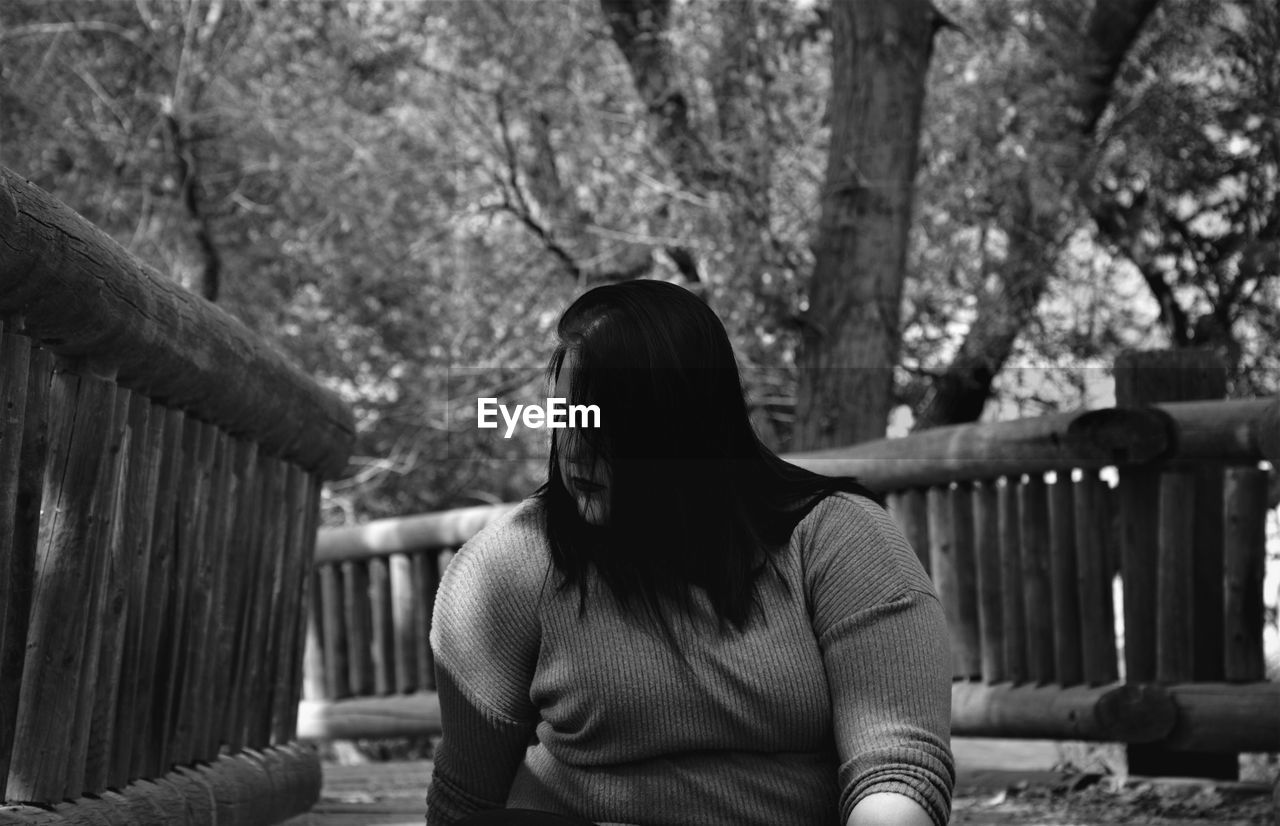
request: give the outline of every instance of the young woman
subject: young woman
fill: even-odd
[[[428,824],[820,824],[926,826],[947,823],[955,772],[949,744],[950,658],[946,624],[931,583],[901,533],[872,493],[852,479],[820,477],[780,460],[759,442],[750,424],[736,363],[724,327],[705,303],[679,286],[653,280],[601,286],[580,296],[563,315],[549,372],[557,396],[600,408],[600,427],[553,431],[548,480],[531,499],[469,541],[451,563],[437,595],[432,636],[443,725],[428,802]]]

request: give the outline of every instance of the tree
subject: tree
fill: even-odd
[[[966,342],[997,332],[1017,276],[1040,282],[1006,332],[1010,354],[986,391],[1039,412],[1067,399],[1019,386],[1008,363],[1067,364],[1053,374],[1070,386],[1083,360],[1104,361],[1120,346],[1153,346],[1172,336],[1202,343],[1221,317],[1239,354],[1238,387],[1275,388],[1264,372],[1277,329],[1273,246],[1275,50],[1267,3],[1164,0],[1120,63],[1103,108],[1079,58],[1093,9],[1032,0],[948,0],[963,34],[940,38],[917,96],[927,93],[906,281],[895,287],[895,254],[907,216],[907,146],[871,131],[910,126],[911,96],[878,95],[889,85],[836,82],[863,60],[899,79],[922,67],[891,62],[929,43],[940,18],[920,5],[729,0],[701,3],[620,0],[333,3],[326,0],[183,0],[173,3],[104,4],[90,0],[0,3],[0,159],[68,202],[144,259],[196,290],[210,282],[202,231],[217,253],[217,300],[354,405],[360,437],[349,477],[330,486],[328,518],[341,521],[525,496],[540,479],[543,445],[536,435],[507,442],[478,433],[465,408],[480,394],[519,403],[539,394],[556,313],[586,285],[643,274],[689,285],[723,317],[741,361],[757,427],[775,449],[799,447],[796,388],[805,380],[874,371],[797,368],[829,346],[828,365],[858,350],[884,370],[869,379],[880,393],[890,366],[899,366],[895,397],[845,388],[853,400],[805,402],[878,436],[886,403],[916,406]],[[850,174],[849,156],[872,184],[871,165],[893,163],[894,200]],[[868,32],[901,25],[916,39],[892,48]],[[857,107],[892,106],[892,118],[856,119]],[[1151,299],[1155,272],[1178,307]],[[864,263],[845,267],[839,245]],[[872,324],[854,318],[881,307]]]
[[[1005,250],[988,275],[994,283],[978,303],[977,313],[962,344],[946,369],[935,376],[915,418],[917,429],[977,420],[991,394],[993,382],[1012,354],[1016,338],[1028,327],[1058,265],[1057,260],[1072,235],[1074,214],[1061,194],[1091,189],[1095,130],[1109,102],[1116,74],[1158,0],[1096,0],[1083,18],[1074,18],[1075,6],[1044,3],[1016,10],[1006,6],[1004,14],[1027,16],[1026,31],[1039,48],[1031,54],[1030,80],[1053,90],[1054,98],[1047,107],[1040,100],[1039,118],[1015,116],[1008,124],[1020,151],[1001,160],[1015,168],[1002,176],[1003,192],[993,194],[992,212],[998,216],[994,230],[1003,238]]]
[[[1137,270],[1159,308],[1158,321],[1172,347],[1210,347],[1224,358],[1236,394],[1267,394],[1280,367],[1271,345],[1280,328],[1280,9],[1267,1],[1188,7],[1180,18],[1162,24],[1139,55],[1157,82],[1123,85],[1118,92],[1118,107],[1124,114],[1113,121],[1086,204],[1100,243],[1121,262]]]
[[[941,19],[926,0],[907,2],[833,3],[828,13],[831,26],[831,94],[827,108],[831,123],[820,217],[813,240],[814,263],[804,312],[793,448],[849,443],[882,435],[891,400],[892,368],[897,356],[898,323],[922,105],[933,35]],[[743,270],[758,272],[768,259],[759,242],[761,224],[768,225],[769,146],[745,143],[732,164],[713,153],[695,127],[688,99],[675,78],[675,57],[669,35],[671,0],[600,0],[614,39],[625,58],[653,128],[653,137],[680,182],[696,192],[718,190],[727,193],[740,227],[737,261]],[[754,51],[762,48],[755,26],[756,3],[725,3],[724,55],[717,109],[726,128],[744,128],[744,89],[760,63]]]
[[[927,0],[832,3],[832,62],[831,133],[802,348],[795,447],[808,448],[846,444],[883,436],[892,400],[892,368],[897,364],[901,305],[925,85],[934,34],[942,21]]]

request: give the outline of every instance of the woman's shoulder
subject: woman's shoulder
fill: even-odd
[[[459,554],[474,557],[520,559],[546,556],[546,536],[544,506],[538,498],[531,497],[493,516],[469,539],[459,548]]]
[[[864,580],[878,580],[890,590],[917,589],[932,590],[919,558],[897,523],[880,504],[862,495],[849,492],[835,492],[820,500],[799,523],[793,537],[793,544],[797,546],[807,578],[823,577],[837,571],[846,571]],[[878,576],[867,576],[874,570]]]
[[[461,546],[449,564],[442,587],[449,591],[461,590],[473,596],[482,591],[492,592],[523,593],[532,588],[540,588],[546,573],[550,558],[542,506],[536,499],[528,499],[494,517]]]
[[[797,525],[796,533],[801,539],[828,538],[833,534],[848,533],[869,533],[876,534],[900,532],[895,523],[878,503],[864,495],[845,491],[835,491],[815,503]]]

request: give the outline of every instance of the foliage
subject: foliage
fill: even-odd
[[[765,439],[786,449],[793,421],[796,350],[804,314],[827,147],[831,43],[824,4],[765,0],[673,4],[670,24],[671,74],[705,154],[694,177],[658,145],[641,95],[596,0],[411,2],[407,0],[134,0],[12,0],[0,5],[0,160],[68,202],[158,269],[217,300],[355,405],[361,436],[349,478],[331,486],[329,520],[345,521],[523,496],[538,482],[542,449],[538,435],[510,442],[473,428],[466,410],[478,394],[515,402],[536,399],[557,313],[587,282],[644,275],[680,281],[703,294],[730,327]],[[1150,22],[1117,80],[1112,105],[1085,147],[1090,172],[1083,185],[1044,178],[1030,194],[1061,234],[1043,245],[1052,277],[1012,360],[998,382],[990,415],[1103,402],[1085,378],[1124,346],[1212,343],[1231,355],[1239,392],[1275,392],[1277,313],[1277,37],[1274,4],[1259,0],[1215,4],[1167,0]],[[902,336],[900,401],[918,410],[934,376],[950,363],[994,289],[1018,214],[1017,187],[1059,143],[1067,25],[1076,6],[1021,0],[956,0],[938,4],[959,29],[935,37]],[[1160,310],[1156,272],[1187,318]]]
[[[1219,348],[1231,367],[1236,395],[1272,393],[1280,386],[1280,370],[1266,346],[1278,318],[1275,205],[1280,119],[1276,118],[1275,70],[1280,43],[1275,34],[1275,6],[1268,3],[1207,4],[1169,0],[1156,9],[1115,81],[1111,105],[1086,137],[1059,128],[1071,100],[1063,84],[1081,60],[1070,44],[1079,31],[1084,5],[1004,1],[956,4],[951,14],[966,36],[938,39],[922,151],[916,243],[903,320],[904,354],[900,372],[901,397],[917,411],[972,333],[1002,312],[1002,271],[1013,255],[1018,233],[1040,226],[1054,231],[1036,242],[1051,279],[996,382],[997,403],[986,406],[986,417],[1030,415],[1065,407],[1111,403],[1107,369],[1119,349],[1130,347],[1209,346]],[[1168,220],[1182,214],[1182,230]],[[1065,157],[1074,165],[1055,170]]]

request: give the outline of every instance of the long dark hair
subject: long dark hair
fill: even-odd
[[[680,286],[660,281],[640,280],[599,286],[581,295],[561,316],[557,329],[559,340],[547,373],[552,382],[567,368],[569,403],[596,405],[600,411],[600,427],[553,431],[547,482],[534,494],[544,502],[553,565],[563,577],[562,587],[578,586],[580,612],[585,612],[590,570],[594,569],[620,605],[655,621],[670,640],[670,609],[688,615],[694,588],[702,588],[721,623],[741,629],[752,614],[756,581],[813,505],[835,491],[855,492],[881,502],[878,496],[851,477],[825,477],[784,462],[759,440],[750,421],[735,357],[723,323],[701,299]],[[581,516],[574,497],[561,478],[565,461],[584,462],[584,456],[608,469],[608,516],[605,525],[593,525]]]

